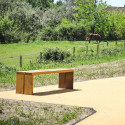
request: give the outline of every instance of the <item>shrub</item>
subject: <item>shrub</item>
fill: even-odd
[[[42,35],[40,36],[41,38],[39,39],[46,41],[50,40],[54,40],[54,29],[51,28],[51,27],[47,27],[43,29],[42,32],[38,35]]]
[[[43,54],[43,56],[44,60],[48,60],[57,61],[61,61],[65,59],[70,56],[70,53],[66,51],[62,50],[58,48],[48,48],[48,50],[47,48]]]
[[[17,32],[18,28],[16,26],[12,26],[14,25],[14,22],[9,19],[8,16],[5,16],[3,19],[0,15],[0,43],[7,43],[16,42],[20,41],[19,33]]]
[[[56,30],[55,34],[56,32],[55,36],[57,36],[57,40],[65,40],[74,41],[78,41],[85,40],[86,34],[87,33],[86,30],[83,25],[71,24],[63,24],[61,25],[54,30]]]
[[[109,48],[104,48],[101,53],[103,55],[115,55],[119,52],[121,51],[117,48],[111,48],[113,49]]]
[[[51,27],[47,27],[43,29],[41,33],[39,34],[41,38],[41,40],[46,40],[44,41],[49,40],[63,40],[74,41],[78,41],[85,40],[87,32],[83,25],[79,24],[80,25],[75,24],[71,24],[71,23],[69,24],[62,24],[55,28]]]
[[[110,31],[106,34],[105,39],[110,40],[116,40],[121,39],[121,35],[123,34],[118,34],[118,32],[114,31]]]
[[[9,67],[0,62],[0,73],[5,73],[6,74],[7,73],[16,72],[16,69],[14,68]]]

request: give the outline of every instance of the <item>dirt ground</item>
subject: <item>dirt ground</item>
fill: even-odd
[[[96,112],[93,109],[84,107],[80,107],[63,105],[50,104],[37,102],[21,101],[10,100],[6,100],[0,99],[0,121],[3,121],[11,119],[12,120],[16,120],[18,117],[20,122],[24,124],[29,123],[36,124],[36,123],[44,125],[52,125],[56,124],[59,125],[64,124],[71,125],[76,123],[86,118]]]

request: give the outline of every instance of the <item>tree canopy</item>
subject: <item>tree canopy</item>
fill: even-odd
[[[27,42],[31,40],[33,41],[38,40],[42,40],[46,39],[54,40],[62,40],[63,37],[64,39],[63,40],[78,40],[82,33],[85,35],[79,40],[84,40],[87,33],[88,32],[95,33],[99,33],[102,37],[104,39],[125,39],[125,13],[121,10],[107,11],[106,8],[108,8],[107,4],[101,0],[60,0],[54,4],[54,0],[0,0],[0,43],[6,43],[23,41]],[[79,34],[77,33],[79,30]],[[50,34],[49,36],[46,34]],[[78,36],[75,35],[77,34]],[[51,35],[51,39],[50,38]]]

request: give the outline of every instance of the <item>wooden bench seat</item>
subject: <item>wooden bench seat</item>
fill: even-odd
[[[37,70],[25,71],[21,71],[17,72],[16,90],[16,93],[19,94],[25,94],[32,95],[33,93],[33,75],[48,74],[55,73],[59,73],[59,88],[73,89],[73,78],[74,70],[72,69],[51,69],[47,70]]]

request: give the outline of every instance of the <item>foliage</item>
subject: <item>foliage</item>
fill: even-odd
[[[85,40],[87,31],[86,30],[84,26],[79,24],[74,24],[70,23],[64,24],[63,23],[61,24],[57,27],[55,28],[47,27],[43,29],[40,35],[41,38],[40,39],[45,41],[52,40],[61,40],[76,41],[80,41]]]
[[[115,55],[121,51],[117,48],[104,48],[103,50],[102,48],[101,54],[106,56],[110,56]]]
[[[75,11],[72,6],[72,3],[70,2],[67,3],[63,3],[65,4],[58,6],[60,7],[51,8],[43,13],[42,18],[41,16],[42,20],[42,24],[44,27],[48,25],[52,27],[54,27],[58,25],[56,24],[60,24],[62,19],[65,18],[69,18],[70,19],[74,17],[72,15]]]
[[[119,39],[124,39],[125,28],[123,27],[125,24],[125,14],[122,10],[118,10],[112,11],[110,12],[106,10],[108,7],[106,3],[101,0],[76,0],[74,1],[78,4],[77,5],[75,8],[77,11],[78,12],[74,14],[74,16],[77,22],[80,22],[87,26],[86,27],[88,32],[97,33],[99,33],[102,37],[102,39],[114,40]]]
[[[78,13],[74,14],[74,18],[75,16],[76,21],[84,23],[86,26],[87,24],[88,32],[96,33],[99,33],[100,31],[104,32],[103,27],[105,26],[106,20],[106,14],[105,10],[107,6],[106,3],[103,3],[102,0],[98,1],[92,0],[76,0],[75,2],[78,4],[75,9],[78,11],[76,12]]]
[[[7,43],[13,42],[17,42],[23,40],[27,41],[28,42],[30,40],[35,40],[36,36],[36,35],[41,27],[42,27],[40,18],[39,17],[37,14],[37,13],[28,3],[24,2],[18,2],[15,0],[10,2],[9,0],[4,0],[6,1],[1,0],[3,1],[0,1],[0,7],[2,8],[1,19],[4,24],[8,25],[9,26],[5,29],[3,28],[5,27],[1,26],[1,31],[0,33],[3,34],[2,31],[2,29],[4,33],[4,30],[8,31],[10,34],[11,37],[15,37],[12,39],[14,39],[16,36],[17,40],[15,40],[10,39],[10,36],[9,39],[7,34],[7,41],[8,39]],[[6,38],[6,35],[1,35],[1,42],[5,42]],[[8,30],[9,28],[9,31]]]
[[[56,36],[57,38],[55,39],[59,40],[63,40],[74,41],[80,41],[85,40],[86,34],[86,30],[84,26],[83,25],[68,23],[70,24],[62,24],[60,25],[55,29],[57,34]]]
[[[125,39],[124,37],[125,35],[124,36],[125,32],[125,26],[124,28],[125,22],[125,13],[122,13],[122,10],[115,10],[111,12],[106,13],[108,14],[108,20],[107,24],[108,22],[107,29],[106,39],[111,39],[116,40],[121,39]]]
[[[55,6],[59,7],[59,6],[63,5],[63,2],[60,0],[56,2]]]
[[[62,50],[58,48],[53,49],[55,48],[47,48],[44,53],[43,56],[44,59],[47,60],[57,61],[61,61],[70,56],[70,53],[66,51]]]
[[[17,33],[18,29],[17,26],[13,24],[15,23],[9,19],[8,16],[7,16],[3,18],[0,16],[0,43],[5,43],[16,42],[20,41],[20,37],[18,31]]]
[[[48,41],[54,40],[55,31],[53,27],[53,29],[49,26],[45,28],[44,28],[41,33],[39,33],[40,40],[46,41],[50,40]]]
[[[125,39],[125,26],[124,28],[125,22],[125,13],[121,10],[117,10],[109,12],[107,9],[108,7],[106,3],[101,0],[61,0],[55,3],[54,2],[53,0],[0,0],[0,43],[9,43],[23,41],[27,42],[31,41],[40,40],[67,40],[72,41],[77,40],[84,40],[86,35],[86,33],[90,32],[93,33],[97,33],[101,35],[103,40],[104,39],[108,39],[112,40]]]
[[[24,1],[32,5],[33,9],[35,7],[39,7],[41,10],[44,9],[50,8],[52,3],[55,1],[53,0],[22,0],[20,1]]]

